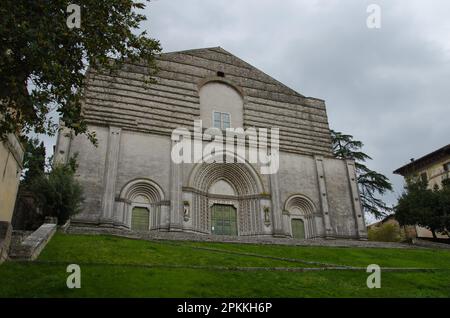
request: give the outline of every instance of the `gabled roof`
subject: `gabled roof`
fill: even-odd
[[[414,172],[427,166],[435,162],[440,159],[450,155],[450,144],[445,146],[420,158],[409,163],[397,169],[392,173],[397,174],[404,176]]]
[[[197,56],[204,58],[216,59],[215,53],[221,53],[230,57],[229,64],[234,64],[254,70],[258,72],[267,80],[283,87],[290,91],[294,95],[318,100],[323,102],[323,99],[315,98],[311,97],[307,97],[303,95],[270,76],[256,67],[241,59],[235,55],[230,52],[219,46],[217,47],[212,47],[193,49],[161,53],[160,56],[169,55],[183,54]]]
[[[191,127],[194,120],[200,117],[200,89],[208,82],[224,82],[234,87],[241,93],[244,102],[243,115],[243,128],[251,127],[260,128],[280,128],[280,151],[316,155],[332,156],[331,145],[331,138],[324,100],[304,96],[220,47],[212,47],[165,53],[156,56],[157,73],[154,75],[155,83],[145,86],[144,81],[151,73],[148,64],[136,62],[127,62],[117,71],[112,73],[90,70],[84,97],[83,115],[89,123],[104,125],[114,125],[128,130],[166,135],[171,135],[172,131],[179,127]]]

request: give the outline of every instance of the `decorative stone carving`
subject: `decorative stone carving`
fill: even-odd
[[[270,221],[270,208],[267,206],[265,206],[263,210],[264,210],[264,222],[267,227],[270,226],[271,222]]]
[[[183,204],[183,210],[184,220],[185,222],[189,221],[190,217],[190,205],[189,201],[184,201]]]

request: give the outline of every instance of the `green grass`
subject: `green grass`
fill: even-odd
[[[288,246],[272,245],[256,246],[248,244],[205,243],[189,242],[189,246],[196,246],[204,248],[210,248],[238,252],[263,254],[277,257],[294,258],[311,261],[352,266],[361,266],[365,267],[369,264],[377,264],[382,267],[432,268],[450,269],[450,250],[428,249],[396,249],[374,248],[354,248],[332,247],[308,247]]]
[[[58,233],[46,247],[36,262],[7,262],[0,266],[0,297],[450,297],[450,252],[445,250],[405,249],[380,249],[311,247],[180,242],[149,242],[108,236],[66,235]],[[368,289],[366,285],[367,273],[363,271],[338,271],[334,270],[301,272],[294,272],[267,270],[263,271],[247,271],[235,270],[236,267],[314,267],[306,264],[278,259],[285,258],[363,267],[373,263],[386,267],[415,267],[440,269],[429,272],[382,272],[381,289]],[[72,290],[66,288],[66,266],[72,263],[79,264],[81,268],[81,288]],[[189,268],[198,265],[203,268]],[[250,256],[241,253],[255,254]]]

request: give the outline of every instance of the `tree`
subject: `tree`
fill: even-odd
[[[0,137],[10,132],[30,132],[52,134],[56,133],[56,126],[48,116],[53,106],[68,128],[72,129],[76,134],[86,133],[93,142],[96,137],[89,133],[81,112],[80,101],[83,85],[84,75],[88,65],[98,70],[114,72],[126,61],[131,63],[140,62],[150,66],[154,66],[154,55],[161,50],[159,42],[146,36],[145,32],[134,34],[142,21],[146,20],[145,16],[137,12],[145,7],[144,3],[131,0],[86,0],[78,1],[81,16],[72,16],[77,12],[69,10],[70,0],[35,1],[23,0],[3,0],[0,9],[0,99]],[[68,23],[72,18],[80,20],[80,25],[72,28],[72,24]],[[149,81],[154,73],[155,67],[149,67]]]
[[[45,170],[46,151],[43,141],[39,142],[39,138],[31,138],[24,136],[22,139],[25,149],[23,163],[23,171],[21,183],[21,186],[28,187],[35,178],[39,177],[44,174]]]
[[[450,214],[450,182],[445,179],[440,189],[437,185],[432,189],[429,188],[427,180],[419,177],[414,176],[406,180],[405,190],[402,194],[395,209],[396,218],[401,225],[418,225],[426,228],[430,230],[435,238],[437,232],[447,233],[450,228],[449,218]]]
[[[42,175],[39,177],[34,179],[30,187],[32,192],[37,196],[38,200],[43,206],[43,211],[45,216],[58,217],[58,224],[64,224],[71,216],[80,212],[83,199],[83,191],[81,186],[75,178],[75,173],[77,168],[76,157],[72,157],[67,164],[54,164],[54,165],[48,175]]]
[[[374,215],[377,219],[387,215],[387,214],[393,210],[385,204],[379,197],[389,191],[393,190],[392,185],[387,177],[382,174],[368,168],[364,163],[373,158],[361,151],[364,145],[361,141],[354,140],[353,136],[331,130],[332,144],[333,153],[337,158],[344,159],[351,159],[355,160],[355,165],[358,185],[359,187],[362,207],[364,211]]]

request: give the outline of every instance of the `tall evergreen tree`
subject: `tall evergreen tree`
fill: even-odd
[[[392,211],[392,208],[388,207],[380,197],[387,192],[393,190],[392,185],[387,177],[382,174],[368,168],[364,163],[368,160],[373,159],[368,155],[361,151],[364,145],[361,141],[355,140],[352,135],[345,134],[331,130],[332,138],[332,149],[335,156],[341,159],[351,159],[355,160],[355,165],[358,185],[360,190],[361,202],[363,210],[373,215],[377,218],[385,216]]]
[[[27,187],[31,182],[31,181],[44,174],[45,170],[46,150],[43,141],[40,142],[38,138],[33,138],[23,137],[22,139],[25,146],[24,158],[23,163],[23,171],[21,183],[22,186]]]

